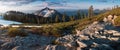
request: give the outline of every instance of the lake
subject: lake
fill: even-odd
[[[2,18],[4,17],[0,16],[0,23],[1,25],[5,25],[16,24],[22,24],[22,23],[14,21],[6,20]]]

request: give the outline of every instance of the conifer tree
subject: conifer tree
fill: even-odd
[[[46,22],[49,23],[50,22],[49,18],[46,18]]]
[[[77,13],[77,18],[80,19],[81,19],[81,14],[79,9]]]
[[[87,16],[85,11],[83,15],[85,19]]]
[[[65,11],[62,17],[62,22],[65,22],[66,20],[66,14]]]
[[[119,5],[116,5],[116,8],[119,8]]]
[[[93,10],[93,6],[91,5],[89,8],[88,13],[88,17],[92,17],[94,14]]]
[[[59,19],[58,14],[55,19],[55,22],[58,23],[59,21]]]
[[[53,20],[52,18],[54,17],[50,17],[50,21],[52,24]]]
[[[70,19],[72,21],[74,21],[75,18],[73,17],[75,16],[71,16]]]
[[[80,14],[81,19],[85,18],[84,17],[84,13],[82,11]]]
[[[40,18],[39,20],[38,16],[36,16],[37,24],[40,24]]]

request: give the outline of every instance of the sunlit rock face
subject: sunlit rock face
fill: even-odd
[[[37,11],[33,14],[44,17],[54,17],[58,15],[59,16],[61,16],[59,12],[58,13],[55,9],[51,9],[47,7],[39,11]]]
[[[53,10],[48,10],[44,16],[45,17],[50,17],[56,12]]]
[[[114,15],[110,15],[106,17],[102,20],[105,22],[112,22],[110,23],[114,24],[114,20],[119,16]]]

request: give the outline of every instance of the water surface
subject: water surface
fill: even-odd
[[[0,23],[1,25],[5,25],[16,24],[22,24],[22,23],[14,21],[6,20],[2,18],[4,17],[0,16]]]

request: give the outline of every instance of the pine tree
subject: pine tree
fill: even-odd
[[[90,6],[88,12],[88,17],[92,17],[94,14],[93,10],[93,6]]]
[[[55,22],[58,23],[59,21],[59,19],[58,14],[55,19]]]
[[[84,17],[84,13],[82,11],[80,14],[81,19],[85,18]]]
[[[46,18],[42,19],[44,20],[43,23],[47,23],[47,19]]]
[[[76,20],[75,19],[74,16],[71,16],[70,19],[72,21]]]
[[[116,5],[116,8],[119,8],[119,5]]]
[[[85,11],[83,15],[85,19],[87,16]]]
[[[38,16],[36,16],[37,24],[40,24],[40,18],[39,20]]]
[[[81,19],[81,14],[79,9],[77,13],[77,18],[80,19]]]
[[[66,20],[66,14],[65,11],[62,17],[62,22],[65,22]]]
[[[49,18],[45,18],[47,19],[46,22],[49,23]]]
[[[44,23],[44,18],[40,18],[40,22],[43,23]]]
[[[52,18],[54,17],[50,17],[50,21],[52,24],[53,20]]]

